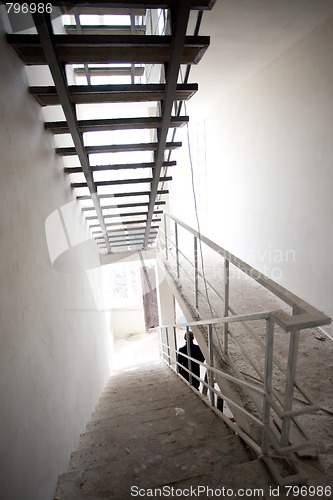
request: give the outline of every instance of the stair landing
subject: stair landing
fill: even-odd
[[[101,397],[84,434],[81,435],[79,449],[72,455],[69,471],[59,476],[55,498],[60,500],[99,499],[131,499],[131,487],[134,494],[139,489],[170,488],[181,489],[200,486],[215,488],[227,487],[235,489],[245,487],[249,477],[248,466],[252,467],[251,477],[256,476],[258,484],[267,490],[272,481],[261,463],[251,458],[243,443],[205,403],[163,363],[158,362],[133,371],[124,371],[112,377]],[[140,498],[149,498],[149,491],[145,496]]]

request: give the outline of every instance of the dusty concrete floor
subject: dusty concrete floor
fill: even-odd
[[[191,389],[160,360],[134,370],[130,368],[114,375],[105,390],[80,441],[79,449],[72,455],[69,472],[60,476],[55,498],[62,500],[95,499],[130,499],[140,489],[140,498],[150,498],[149,489],[165,487],[165,499],[172,487],[183,493],[177,498],[186,498],[187,488],[207,487],[215,489],[229,488],[236,492],[240,488],[263,487],[263,495],[257,498],[269,498],[268,493],[272,481],[264,465],[253,457],[240,440]],[[200,498],[208,498],[203,493]]]
[[[233,498],[242,498],[236,493],[239,488],[250,488],[248,498],[273,498],[269,488],[276,488],[262,463],[255,460],[244,445],[178,377],[159,362],[157,335],[154,331],[143,335],[131,335],[117,343],[115,347],[116,372],[107,387],[81,439],[79,450],[73,454],[69,472],[59,477],[56,497],[62,500],[95,499],[131,499],[131,485],[145,489],[145,493],[139,498],[152,498],[147,488],[166,486],[182,489],[202,485],[217,488],[229,487],[234,493]],[[302,417],[302,422],[317,445],[317,454],[302,463],[311,479],[308,485],[333,488],[333,463],[332,400],[333,343],[315,329],[301,333],[297,377],[323,409],[315,414]],[[280,301],[266,293],[257,285],[245,280],[235,279],[231,287],[231,304],[238,313],[256,312],[285,307]],[[283,361],[285,357],[287,344],[284,332],[276,331],[276,353]],[[220,286],[221,266],[209,260],[205,272],[214,276],[216,286]],[[182,292],[193,301],[193,289],[189,281],[182,279]],[[318,489],[315,495],[292,494],[292,498],[333,498],[332,494],[322,495]],[[210,300],[215,316],[221,316],[221,303],[210,293]],[[240,340],[257,357],[256,348],[245,337]],[[200,306],[203,316],[210,317],[210,310],[201,299]],[[285,500],[291,498],[281,488],[275,497]],[[218,498],[205,493],[200,498]],[[255,327],[256,333],[262,338],[264,333]],[[244,361],[244,370],[250,369]],[[182,494],[177,498],[189,498]]]

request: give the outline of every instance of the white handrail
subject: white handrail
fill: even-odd
[[[319,326],[327,325],[331,323],[331,318],[326,315],[321,311],[286,289],[253,267],[220,246],[171,214],[165,213],[164,215],[174,221],[185,229],[194,236],[199,239],[218,254],[231,263],[247,275],[294,309],[298,309],[298,314],[292,316],[281,310],[273,311],[276,322],[286,331],[296,330]]]
[[[235,408],[235,418],[242,422],[241,413],[257,423],[257,414],[261,415],[262,443],[255,443],[250,429],[248,434],[242,429],[242,436],[256,452],[260,446],[262,456],[271,456],[272,446],[276,453],[284,454],[308,445],[308,438],[295,417],[318,410],[318,405],[314,404],[310,395],[296,382],[297,353],[300,330],[330,324],[331,319],[323,313],[246,263],[170,214],[165,214],[163,239],[166,251],[161,250],[165,265],[175,282],[176,286],[181,285],[181,271],[190,277],[194,293],[194,303],[189,307],[189,311],[194,310],[196,315],[204,312],[198,296],[203,295],[213,314],[206,287],[210,287],[217,296],[224,304],[224,317],[205,319],[180,324],[164,325],[159,330],[165,329],[166,344],[161,341],[161,348],[165,359],[171,367],[175,362],[173,356],[179,352],[175,349],[176,341],[176,328],[208,327],[208,340],[209,362],[202,363],[182,353],[185,357],[207,369],[208,383],[202,380],[185,368],[190,375],[189,382],[192,376],[201,381],[210,392],[210,405],[212,405],[215,393],[230,403]],[[293,309],[290,314],[282,310],[275,310],[238,315],[230,305],[229,290],[230,284],[229,267],[230,263]],[[224,293],[222,297],[206,278],[204,271],[200,272],[198,262],[198,239],[224,258]],[[212,366],[212,325],[220,325],[223,332],[223,353],[236,377]],[[254,415],[237,403],[239,398],[233,401],[225,393],[226,386],[223,387],[223,393],[214,389],[214,375],[243,389],[254,405]],[[252,337],[264,352],[263,367],[258,359],[253,359],[242,345],[229,327],[232,323],[242,325],[242,327],[250,330]],[[261,380],[259,387],[248,382],[230,356],[228,345],[229,339],[240,349],[241,353],[259,375]],[[274,338],[274,327],[277,323],[285,332],[289,332],[289,350],[287,356],[287,367],[273,356]],[[190,259],[179,247],[179,225],[194,237],[194,264]],[[263,342],[247,323],[247,321],[266,320],[266,338]],[[285,375],[285,391],[280,395],[273,383],[275,369],[282,371]],[[303,443],[290,444],[290,429],[291,423],[301,433]],[[293,407],[295,387],[305,399],[301,408],[297,404]],[[167,225],[167,218],[174,221],[176,242],[172,241]],[[191,265],[194,278],[189,275],[188,270],[181,265],[179,256]],[[173,258],[175,253],[176,259],[176,274],[169,262],[169,253]],[[199,278],[205,280],[206,298],[199,287]],[[281,428],[279,431],[273,421],[273,416],[281,419]],[[168,331],[169,327],[174,329],[174,340],[170,342]],[[223,416],[224,420],[232,427],[227,418]],[[180,363],[176,359],[176,366]]]

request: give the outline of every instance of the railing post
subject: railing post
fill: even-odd
[[[177,352],[178,348],[177,343],[177,338],[176,327],[173,327],[174,344],[175,348],[175,369],[177,373],[179,371],[178,362],[178,356]]]
[[[163,355],[163,350],[162,341],[163,343],[162,338],[162,329],[159,325],[158,328],[159,344],[159,354],[162,359]]]
[[[209,367],[214,367],[213,350],[213,342],[212,335],[213,331],[212,324],[208,324],[208,351],[209,357],[208,361]],[[209,398],[212,406],[215,406],[214,401],[215,403],[215,397],[214,393],[211,388],[214,388],[214,374],[210,369],[208,372],[208,383],[210,387],[209,390]]]
[[[269,440],[268,436],[266,432],[270,425],[270,415],[271,405],[268,396],[271,395],[272,389],[273,356],[274,342],[274,318],[270,315],[266,321],[266,330],[265,353],[264,380],[264,391],[265,391],[263,407],[263,425],[264,423],[263,432],[261,450],[263,455],[267,455],[269,448]]]
[[[166,342],[165,335],[165,327],[163,327],[161,328],[161,332],[162,350],[163,360],[166,361],[166,345],[165,347]]]
[[[164,227],[165,245],[165,255],[167,261],[168,259],[168,244],[167,227],[167,223],[166,218],[167,216],[164,212]]]
[[[176,261],[177,277],[178,279],[180,275],[179,272],[179,251],[178,234],[178,225],[176,221],[175,222],[175,237]]]
[[[170,351],[170,347],[168,331],[168,327],[165,327],[165,333],[167,348],[167,362],[170,367],[171,362]]]
[[[195,308],[198,309],[198,254],[197,249],[198,245],[197,238],[198,237],[194,236],[194,271],[195,275],[194,276],[195,296]]]
[[[229,288],[230,280],[230,267],[229,260],[225,259],[224,264],[224,317],[228,317],[229,313],[229,292],[230,286]],[[224,323],[223,329],[224,333],[224,354],[227,355],[228,353],[228,323]]]
[[[187,356],[191,356],[190,349],[190,331],[188,326],[186,326],[186,338],[187,352]],[[189,382],[192,386],[192,362],[189,358],[188,361],[188,366],[187,366],[190,373],[189,374]]]
[[[283,408],[283,411],[288,411],[292,410],[293,401],[294,395],[294,390],[296,375],[297,362],[299,342],[300,330],[290,331],[290,336],[288,357],[286,374],[285,393]],[[282,418],[282,423],[281,436],[280,443],[282,447],[289,445],[289,436],[291,420],[290,416]],[[295,306],[293,309],[293,316],[300,312]]]

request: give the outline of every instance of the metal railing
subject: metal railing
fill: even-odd
[[[192,295],[188,300],[191,304],[196,317],[207,317],[207,304],[213,314],[207,291],[222,305],[223,318],[191,322],[186,324],[187,328],[192,327],[200,330],[207,345],[208,359],[203,363],[199,363],[207,370],[208,380],[200,380],[209,393],[208,404],[214,407],[214,394],[223,399],[235,415],[235,419],[229,419],[223,414],[223,419],[261,456],[272,466],[272,472],[276,480],[282,484],[282,480],[275,467],[270,462],[269,457],[284,457],[292,461],[291,453],[309,445],[310,441],[305,431],[297,420],[299,416],[318,410],[318,406],[314,402],[308,391],[301,386],[296,378],[297,359],[300,331],[306,329],[330,323],[330,318],[304,301],[196,231],[175,217],[165,213],[164,220],[164,229],[160,233],[160,253],[164,258],[164,263],[177,286],[181,287],[185,280]],[[230,265],[234,266],[279,299],[282,304],[281,308],[270,311],[239,315],[230,304]],[[222,286],[208,280],[203,265],[199,266],[198,251],[199,244],[203,244],[223,259],[223,281]],[[176,337],[177,325],[160,326],[162,357],[177,372],[177,347]],[[246,409],[224,391],[223,385],[227,382],[239,390],[244,391],[251,401],[250,410]],[[288,347],[284,360],[274,354],[276,336],[286,346],[286,333],[290,334]],[[179,232],[180,228],[193,238],[193,252],[191,260],[187,238],[187,246],[184,250],[180,243]],[[240,417],[249,420],[256,429],[254,433],[244,430],[244,425],[239,426]],[[259,353],[255,359],[247,347],[249,338]],[[238,365],[244,366],[244,359],[252,374],[246,374]],[[264,321],[266,328],[260,330],[257,324]],[[301,477],[296,466],[295,481]],[[228,365],[229,372],[221,368],[224,362]],[[246,332],[246,339],[239,333],[241,329]],[[170,229],[172,222],[174,226],[173,236]],[[214,387],[218,380],[218,390]],[[288,474],[288,481],[292,480]],[[291,309],[289,314],[287,307]]]

